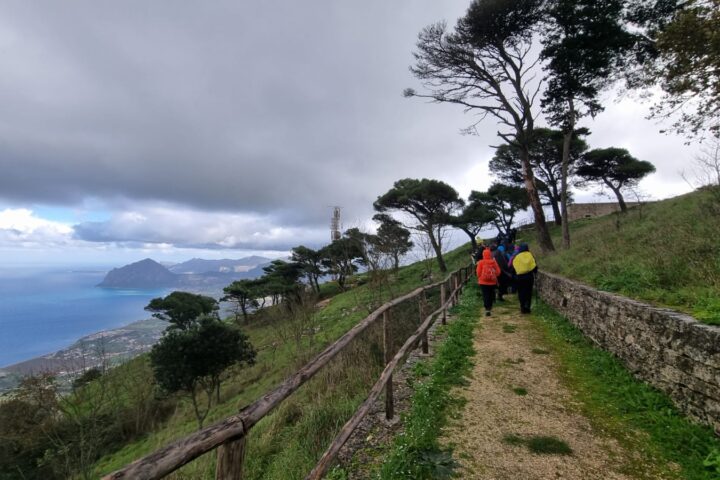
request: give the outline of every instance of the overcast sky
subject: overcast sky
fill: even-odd
[[[489,120],[475,137],[458,134],[472,120],[456,107],[402,98],[403,88],[419,86],[408,70],[418,31],[439,19],[454,24],[470,1],[401,0],[353,2],[288,0],[191,2],[185,1],[7,1],[0,3],[0,159],[0,263],[85,263],[120,264],[150,256],[159,260],[182,260],[193,256],[234,257],[252,253],[280,256],[295,245],[321,246],[329,237],[330,205],[341,205],[344,226],[363,225],[372,215],[372,202],[399,178],[435,178],[446,181],[465,195],[490,185],[487,167],[498,128]],[[623,146],[638,158],[655,163],[658,172],[642,183],[643,190],[658,199],[689,190],[677,173],[695,151],[680,138],[657,133],[662,126],[645,119],[648,108],[632,99],[608,95],[607,110],[591,123],[590,147]]]

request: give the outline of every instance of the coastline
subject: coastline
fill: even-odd
[[[54,352],[36,357],[0,368],[0,394],[4,394],[17,386],[21,378],[28,375],[44,373],[51,373],[57,376],[61,383],[67,382],[75,374],[90,368],[102,365],[115,366],[147,351],[160,339],[168,324],[167,322],[153,318],[133,322],[121,327],[99,331],[82,337],[67,347]]]

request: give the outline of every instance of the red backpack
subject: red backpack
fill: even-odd
[[[481,269],[479,281],[486,284],[497,284],[497,278],[496,271],[492,262],[488,262],[482,261]]]

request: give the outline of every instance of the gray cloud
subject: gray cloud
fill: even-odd
[[[466,192],[489,185],[486,171],[475,168],[493,155],[488,145],[498,143],[492,122],[482,126],[480,137],[460,137],[457,132],[472,120],[451,106],[430,105],[401,97],[402,88],[416,84],[407,69],[418,30],[442,18],[452,23],[464,12],[469,0],[438,1],[417,0],[353,2],[221,1],[204,4],[193,2],[45,2],[10,1],[0,6],[0,99],[5,114],[0,119],[0,199],[14,205],[38,203],[76,205],[89,197],[100,199],[118,212],[109,222],[78,224],[74,235],[88,241],[175,242],[179,245],[220,245],[232,236],[240,248],[285,248],[306,229],[309,243],[326,227],[330,205],[343,205],[345,219],[369,218],[373,200],[401,177],[430,177],[444,179]],[[595,132],[590,142],[631,144],[633,153],[658,164],[657,185],[675,181],[674,159],[681,153],[680,139],[658,140],[657,126],[642,120],[642,111],[615,108],[590,128]],[[216,236],[199,238],[183,234],[161,215],[156,225],[127,223],[127,213],[141,203],[174,205]],[[235,214],[232,231],[201,220],[202,212],[216,212],[207,218],[220,222]],[[251,233],[276,231],[281,225],[288,229],[289,241],[261,234],[252,239]]]

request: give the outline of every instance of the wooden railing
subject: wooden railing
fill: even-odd
[[[246,437],[250,429],[325,366],[366,329],[382,318],[385,368],[365,400],[350,420],[345,424],[306,479],[319,479],[326,473],[341,448],[381,393],[385,390],[385,413],[388,420],[394,416],[393,385],[393,371],[419,342],[423,353],[428,353],[428,330],[439,315],[445,324],[448,308],[456,305],[464,284],[472,273],[472,266],[466,266],[450,274],[445,280],[420,288],[386,303],[374,311],[276,388],[242,410],[218,423],[200,430],[132,463],[121,469],[104,477],[103,480],[120,479],[160,479],[211,450],[218,449],[216,479],[242,479],[242,475]],[[390,326],[393,306],[418,298],[421,324],[393,356]],[[426,292],[440,287],[440,307],[432,312],[427,312]]]

